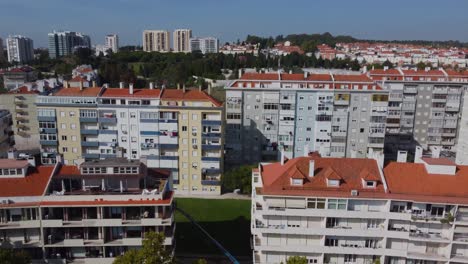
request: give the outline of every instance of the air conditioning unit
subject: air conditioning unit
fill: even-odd
[[[197,136],[197,132],[192,132],[192,136]]]
[[[358,196],[358,190],[351,190],[351,196]]]

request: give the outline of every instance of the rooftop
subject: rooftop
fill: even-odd
[[[68,96],[87,97],[97,97],[101,91],[102,87],[89,87],[80,89],[79,87],[71,87],[67,88],[63,88],[54,93],[53,96]]]
[[[425,157],[421,158],[423,161],[430,165],[435,165],[452,166],[456,166],[455,162],[447,158],[432,158]]]
[[[119,89],[121,88],[109,88],[105,89],[101,96],[101,97],[120,98],[151,98],[155,99],[160,97],[161,91],[160,89],[134,89],[132,94],[129,93],[129,88]]]
[[[0,169],[9,169],[24,168],[28,166],[29,164],[27,160],[6,159],[0,159]]]
[[[164,100],[170,100],[191,101],[208,101],[212,103],[217,107],[222,106],[222,103],[218,101],[211,96],[206,93],[206,92],[198,90],[199,89],[190,89],[185,91],[181,89],[164,89],[164,91],[162,91],[161,99]]]
[[[109,159],[99,160],[95,160],[84,162],[80,165],[83,166],[137,166],[141,165],[141,162],[136,160],[129,160],[125,158],[107,158]]]
[[[29,167],[28,172],[26,177],[22,178],[10,178],[0,179],[0,197],[9,197],[32,196],[42,196],[45,191],[50,178],[54,167],[50,166],[40,166],[38,167]]]

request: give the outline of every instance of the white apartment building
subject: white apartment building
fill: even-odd
[[[309,263],[363,264],[380,263],[402,264],[407,263],[468,263],[468,192],[466,187],[468,183],[468,167],[458,165],[444,158],[434,158],[420,157],[423,149],[419,148],[415,163],[391,162],[383,170],[378,161],[371,159],[333,158],[321,157],[316,153],[272,164],[261,164],[252,173],[252,209],[251,226],[254,263],[274,264],[284,262],[291,256],[305,256]]]
[[[192,30],[188,29],[176,29],[173,33],[173,51],[176,52],[184,52],[186,53],[191,51],[190,48],[190,40],[192,37]]]
[[[106,45],[107,49],[111,49],[113,53],[114,53],[118,52],[119,48],[119,39],[117,34],[108,34],[110,35],[106,35],[105,40],[105,47]]]
[[[4,49],[3,48],[3,40],[4,39],[0,38],[0,59],[1,61],[4,57],[3,52]]]
[[[159,30],[145,30],[143,33],[143,50],[147,52],[157,51],[158,52],[170,52],[170,40],[169,31]]]
[[[6,41],[8,60],[11,63],[25,64],[33,60],[34,58],[33,44],[33,40],[29,38],[19,35],[15,35],[13,36],[9,36]]]
[[[386,129],[386,139],[385,143],[388,156],[397,157],[397,150],[407,150],[413,153],[416,146],[420,145],[425,149],[440,148],[444,151],[453,153],[458,150],[462,151],[466,148],[462,131],[467,131],[467,122],[462,122],[461,118],[466,107],[463,103],[468,85],[468,73],[442,69],[434,70],[428,68],[424,70],[406,69],[389,69],[371,70],[366,74],[389,92],[388,111]],[[458,164],[467,164],[466,155],[457,153]],[[458,142],[463,143],[460,147]]]
[[[59,162],[53,166],[36,166],[33,157],[27,160],[5,159],[0,160],[0,237],[0,246],[25,250],[35,263],[84,263],[111,264],[115,257],[130,249],[140,249],[146,232],[152,231],[164,233],[166,237],[164,243],[166,249],[173,253],[175,232],[173,198],[170,181],[170,172],[159,169],[148,169],[144,163],[122,159],[108,159],[104,161],[85,162],[77,166],[64,165]]]
[[[322,156],[343,157],[366,157],[383,152],[388,95],[382,88],[365,75],[323,74],[305,74],[270,73],[246,73],[226,87],[226,162],[235,163],[247,163],[277,159],[281,149],[288,158],[301,156],[306,151],[318,151]]]
[[[192,52],[195,51],[199,51],[203,54],[212,53],[218,53],[219,49],[219,41],[217,38],[211,37],[207,37],[203,38],[191,38],[190,41],[190,49]]]

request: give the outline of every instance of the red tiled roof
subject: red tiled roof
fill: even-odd
[[[432,196],[437,196],[448,199],[453,198],[468,198],[468,175],[468,166],[458,166],[455,175],[451,175],[429,174],[426,169],[424,164],[420,163],[403,163],[391,162],[385,167],[384,172],[390,193],[409,195]]]
[[[405,76],[438,76],[445,77],[445,75],[442,71],[438,70],[431,70],[427,71],[423,70],[416,70],[418,71],[412,70],[402,70]]]
[[[366,82],[371,83],[373,82],[370,78],[365,75],[333,75],[334,78],[336,82]]]
[[[427,164],[432,165],[441,165],[456,166],[456,164],[452,161],[446,158],[430,158],[424,157],[421,159],[427,163]]]
[[[304,192],[310,193],[321,192],[345,192],[349,194],[350,190],[360,190],[366,192],[371,192],[384,193],[384,189],[382,184],[378,183],[376,188],[364,188],[362,184],[362,171],[366,171],[365,175],[372,174],[380,179],[380,174],[375,160],[371,159],[332,158],[322,158],[316,155],[306,157],[302,157],[291,159],[283,165],[275,163],[262,166],[262,176],[263,186],[262,193],[279,194],[292,194],[298,191],[299,193]],[[302,178],[304,175],[305,179],[303,186],[290,186],[290,178]],[[339,188],[329,188],[327,185],[327,179],[340,180],[341,182]],[[309,177],[309,165],[311,160],[315,161],[313,177]]]
[[[6,93],[11,94],[38,94],[39,92],[40,91],[34,90],[28,91],[28,88],[26,86],[22,86],[17,89],[11,90]]]
[[[276,73],[245,73],[241,76],[240,80],[278,80],[278,74]]]
[[[369,73],[371,75],[395,75],[402,76],[400,72],[396,69],[386,69],[388,70],[380,69],[373,69],[375,70],[370,70]]]
[[[81,76],[77,76],[73,78],[68,82],[88,82],[88,80],[84,78],[81,77]]]
[[[33,167],[29,167],[27,176],[23,178],[8,178],[0,179],[0,197],[6,197],[29,196],[42,196],[47,186],[50,177],[53,170],[53,166],[39,166],[34,168]]]
[[[222,103],[218,101],[203,91],[200,91],[197,89],[186,90],[186,92],[180,89],[165,89],[162,93],[161,98],[162,100],[191,101],[209,101],[213,103],[216,107],[222,106]]]
[[[61,166],[58,170],[56,174],[57,175],[79,175],[81,174],[80,171],[77,166],[69,165],[61,165]]]
[[[134,89],[133,94],[130,94],[128,88],[121,89],[117,88],[106,88],[101,96],[101,97],[128,98],[159,98],[161,93],[161,89]]]
[[[4,169],[23,168],[29,165],[27,160],[6,159],[0,159],[0,169]],[[0,178],[1,180],[1,175]]]
[[[52,95],[55,96],[73,96],[92,97],[97,97],[99,94],[102,88],[98,87],[91,87],[83,88],[81,91],[79,87],[71,87],[67,88],[63,88]]]

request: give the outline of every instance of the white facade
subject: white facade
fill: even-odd
[[[192,52],[195,51],[199,51],[204,54],[209,53],[218,53],[219,49],[219,40],[216,38],[211,37],[208,37],[204,38],[191,38],[190,41],[190,49]]]
[[[9,36],[6,41],[8,57],[8,61],[11,63],[17,62],[15,63],[23,64],[28,62],[34,59],[33,43],[32,39],[18,35],[13,36]]]
[[[105,47],[106,45],[107,49],[111,49],[113,53],[114,53],[118,52],[119,46],[119,39],[117,34],[110,34],[105,37]]]
[[[170,42],[169,31],[159,30],[145,30],[143,33],[143,50],[149,52],[155,51],[158,52],[170,52]]]
[[[192,30],[188,29],[176,29],[173,34],[173,51],[176,52],[186,52],[184,53],[190,52],[190,40],[192,37]]]

